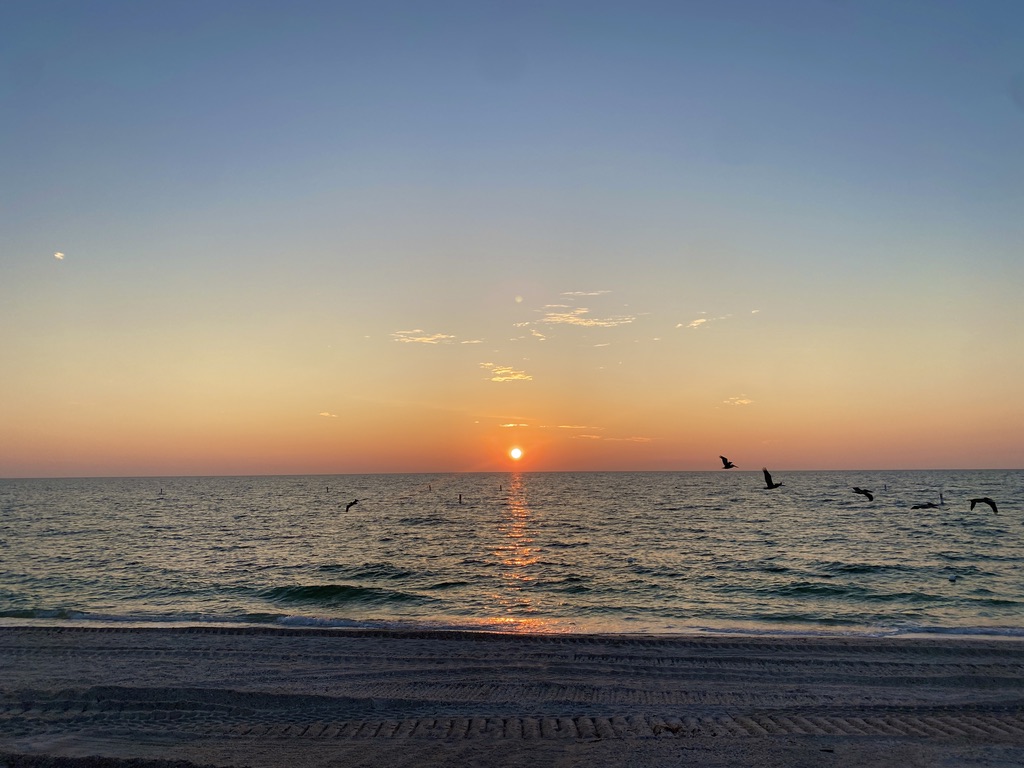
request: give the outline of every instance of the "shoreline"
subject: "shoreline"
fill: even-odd
[[[115,760],[182,760],[199,765],[277,766],[350,764],[378,768],[475,764],[483,767],[559,763],[570,765],[679,765],[683,757],[705,765],[937,765],[1018,765],[1024,763],[1024,638],[689,635],[530,634],[458,631],[268,627],[4,627],[0,627],[0,667],[10,671],[0,683],[0,752],[11,765],[43,755],[64,759],[98,756]]]
[[[854,626],[832,627],[769,625],[759,626],[748,623],[685,626],[677,630],[591,630],[551,624],[548,631],[519,629],[512,625],[483,621],[476,625],[468,623],[424,622],[413,620],[325,620],[297,617],[293,620],[272,621],[254,621],[226,619],[102,617],[92,618],[0,617],[0,630],[28,628],[52,629],[167,630],[203,630],[288,631],[318,633],[372,632],[393,633],[435,633],[439,635],[488,634],[517,637],[644,637],[668,639],[694,637],[759,637],[783,639],[791,637],[840,638],[963,638],[1024,640],[1024,626],[917,627],[905,628]]]

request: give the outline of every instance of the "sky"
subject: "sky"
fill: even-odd
[[[1024,456],[1024,3],[983,0],[908,2],[747,1],[609,2],[47,2],[0,4],[0,477],[406,472],[718,469],[725,454],[742,469],[1022,468]]]

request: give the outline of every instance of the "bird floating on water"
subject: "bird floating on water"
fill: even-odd
[[[926,503],[914,505],[910,508],[914,510],[921,509],[938,509],[939,505],[932,502],[926,502]]]
[[[763,468],[763,472],[765,480],[766,485],[766,489],[772,489],[780,487],[784,484],[782,483],[777,483],[773,482],[772,477],[767,468]]]
[[[359,500],[355,499],[347,504],[345,508],[346,513],[353,506],[357,504],[358,504]]]
[[[873,495],[871,491],[855,487],[853,489],[854,493],[860,494],[866,497],[868,501],[873,501]]]
[[[980,498],[975,498],[970,500],[970,509],[973,511],[977,503],[983,503],[989,505],[994,513],[998,514],[997,505],[990,497],[982,497]]]
[[[735,464],[726,457],[724,456],[719,456],[722,461],[723,465],[722,469],[728,469],[737,468]]]

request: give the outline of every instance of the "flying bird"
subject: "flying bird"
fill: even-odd
[[[723,465],[722,469],[727,469],[736,468],[736,465],[724,456],[719,456],[722,461]]]
[[[975,498],[970,500],[970,509],[973,511],[977,503],[983,503],[989,505],[991,508],[993,513],[998,513],[997,507],[995,502],[991,498],[987,497],[983,497],[981,498]]]
[[[346,513],[353,506],[357,504],[358,504],[359,500],[355,499],[347,504],[345,508]]]
[[[763,472],[766,484],[766,489],[772,489],[780,487],[784,484],[782,483],[777,483],[773,482],[772,477],[767,468],[763,468]]]
[[[926,503],[913,505],[911,508],[912,510],[925,509],[938,509],[939,505],[932,502],[928,502]]]
[[[854,486],[853,490],[855,493],[860,494],[866,497],[868,501],[873,501],[873,494],[868,490],[862,489]]]

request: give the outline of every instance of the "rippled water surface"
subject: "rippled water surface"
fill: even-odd
[[[504,628],[523,631],[687,632],[695,629],[777,631],[884,632],[891,631],[1024,632],[1024,471],[844,472],[775,472],[784,487],[766,491],[760,472],[731,471],[702,473],[560,473],[203,478],[0,480],[0,621],[209,621],[370,626]],[[969,511],[970,497],[995,498],[999,515],[982,506]],[[854,485],[874,491],[873,503],[852,492]],[[938,509],[912,510],[913,504],[941,501]]]

